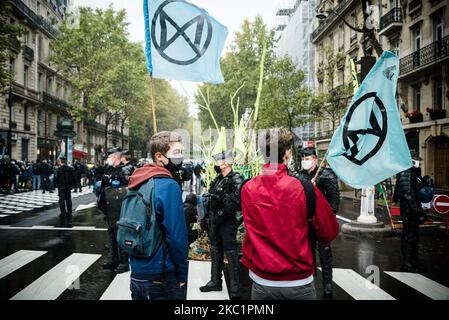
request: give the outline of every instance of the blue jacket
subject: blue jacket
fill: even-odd
[[[168,250],[166,262],[166,273],[175,273],[178,281],[183,282],[187,281],[188,271],[188,244],[187,229],[184,216],[181,190],[175,179],[165,178],[155,178],[154,197],[157,218],[165,231]],[[159,280],[162,272],[163,249],[162,245],[152,259],[144,258],[130,257],[131,274],[131,278],[139,280]]]

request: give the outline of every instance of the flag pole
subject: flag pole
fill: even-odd
[[[156,111],[156,102],[154,90],[154,79],[151,74],[150,77],[150,83],[152,107],[153,128],[154,135],[155,134],[157,133]]]
[[[312,180],[314,183],[320,171],[324,164],[324,163],[329,151],[329,149],[328,149],[325,154],[316,172],[314,177],[313,178]]]

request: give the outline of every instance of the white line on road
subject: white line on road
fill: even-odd
[[[187,295],[187,300],[229,300],[228,289],[227,291],[226,281],[224,281],[224,276],[222,277],[223,281],[223,291],[204,292],[204,293],[199,290],[199,287],[203,286],[210,280],[211,270],[211,262],[207,261],[200,261],[190,260],[189,265]]]
[[[116,276],[109,286],[103,294],[99,300],[131,300],[130,282],[130,278],[131,272],[129,272],[118,274]]]
[[[90,208],[96,207],[96,202],[91,202],[91,203],[84,205],[79,205],[76,209],[75,211],[78,211]]]
[[[353,221],[352,220],[345,218],[339,215],[336,215],[336,218],[349,223]]]
[[[45,226],[22,227],[14,227],[10,226],[0,225],[0,230],[53,230],[74,231],[107,231],[107,228],[97,228],[89,226],[81,226],[70,228],[61,227]]]
[[[0,260],[0,279],[29,263],[32,261],[45,254],[47,251],[20,250]]]
[[[333,281],[356,300],[395,300],[395,298],[390,295],[357,273],[353,270],[349,269],[345,269],[333,268]]]
[[[73,286],[77,286],[77,282],[82,273],[88,269],[102,255],[90,254],[86,254],[74,253],[39,278],[17,294],[10,300],[54,300],[69,287]]]
[[[416,273],[394,272],[384,272],[387,274],[409,286],[434,300],[449,300],[449,288],[446,287],[432,280],[421,275]]]

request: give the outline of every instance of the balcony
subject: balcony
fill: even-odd
[[[58,108],[66,110],[67,109],[70,107],[68,103],[67,102],[49,94],[45,92],[42,92],[42,97],[44,104]]]
[[[422,0],[412,0],[411,2],[410,0],[408,7],[408,11],[410,16],[414,15],[419,11],[421,10],[422,6]]]
[[[400,77],[404,76],[409,73],[423,68],[423,67],[439,62],[449,57],[449,36],[447,36],[442,39],[434,42],[429,45],[422,48],[405,57],[400,60]]]
[[[10,49],[15,52],[18,53],[21,51],[21,41],[15,37],[13,37],[10,42],[11,44]]]
[[[30,61],[33,61],[34,59],[34,50],[26,45],[24,45],[23,48],[23,54],[24,58]]]
[[[30,24],[34,25],[35,27],[40,28],[47,33],[50,37],[56,38],[59,32],[52,24],[41,16],[36,14],[33,10],[28,7],[23,1],[19,0],[9,0],[9,3],[24,17],[28,19]]]
[[[329,14],[325,20],[321,20],[320,24],[319,25],[312,33],[312,42],[318,41],[317,40],[324,30],[325,30],[335,22],[338,17],[336,13],[340,14],[352,1],[353,0],[341,0],[333,9],[333,11]]]
[[[93,121],[86,121],[87,126],[89,126],[91,128],[101,132],[106,132],[106,125],[98,123],[99,122]]]
[[[400,31],[402,27],[402,21],[403,23],[401,8],[394,8],[380,18],[380,30],[379,35],[391,36],[392,35],[396,33],[401,32]]]

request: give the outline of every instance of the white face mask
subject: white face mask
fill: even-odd
[[[310,170],[313,166],[314,163],[313,160],[302,160],[301,163],[302,169],[306,171]]]
[[[107,159],[106,164],[110,166],[113,166],[113,162],[112,159]]]
[[[420,161],[416,160],[412,160],[413,164],[413,165],[415,168],[419,168],[420,166]]]

